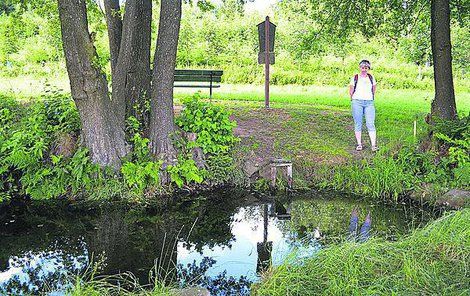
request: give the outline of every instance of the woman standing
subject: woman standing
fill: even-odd
[[[357,142],[356,150],[360,152],[363,148],[361,137],[362,133],[362,125],[363,117],[365,117],[367,127],[371,143],[371,147],[372,151],[377,151],[378,149],[376,142],[375,116],[374,97],[376,89],[376,79],[368,72],[372,66],[368,60],[363,60],[359,63],[360,73],[353,76],[350,82],[349,90],[350,98],[351,98],[352,112],[355,128],[355,135]]]

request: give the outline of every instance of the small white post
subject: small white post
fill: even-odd
[[[272,188],[275,188],[276,186],[276,181],[277,169],[275,165],[272,165],[271,168],[271,184]]]
[[[413,134],[416,139],[417,131],[417,122],[415,119],[413,129]]]
[[[293,185],[292,182],[293,184],[292,168],[292,164],[289,164],[287,167],[287,172],[288,184],[288,188],[291,189],[292,189]]]

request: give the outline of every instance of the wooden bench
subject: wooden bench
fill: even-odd
[[[202,88],[210,88],[210,98],[212,98],[212,88],[220,88],[221,77],[223,74],[223,70],[198,70],[180,69],[176,69],[174,76],[174,87]],[[204,82],[204,84],[179,84],[179,82]]]

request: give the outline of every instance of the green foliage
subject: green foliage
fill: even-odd
[[[381,157],[375,157],[370,163],[365,160],[360,162],[334,168],[332,172],[326,172],[326,178],[319,180],[321,187],[332,187],[335,189],[354,193],[361,196],[370,197],[380,199],[390,199],[397,201],[399,197],[409,192],[416,185],[417,179],[394,159],[390,157],[383,158]]]
[[[0,136],[4,134],[8,130],[11,128],[11,125],[18,121],[22,114],[22,109],[16,100],[6,96],[0,94]]]
[[[140,128],[140,124],[134,117],[130,117],[127,121],[128,131],[134,131],[135,133],[131,141],[133,145],[133,150],[128,161],[124,162],[121,168],[121,172],[123,176],[125,183],[138,194],[142,194],[147,187],[154,186],[159,186],[160,177],[159,177],[162,161],[156,161],[152,160],[149,147],[149,139],[143,138],[139,132]]]
[[[51,90],[47,90],[43,97],[44,107],[44,112],[49,124],[53,126],[58,131],[68,133],[77,133],[79,130],[81,125],[79,116],[78,111],[73,101],[68,96],[56,89]]]
[[[0,69],[3,75],[14,76],[21,74],[31,74],[50,75],[52,70],[56,70],[58,61],[63,58],[60,28],[57,6],[57,2],[50,0],[42,0],[31,3],[28,0],[28,5],[18,5],[8,14],[0,14]],[[45,67],[47,63],[50,67]]]
[[[51,155],[51,164],[37,167],[31,166],[27,167],[23,176],[21,179],[21,183],[26,193],[34,199],[48,199],[62,196],[66,194],[73,196],[83,190],[90,190],[96,180],[100,178],[100,170],[98,165],[92,164],[89,158],[87,149],[82,148],[77,150],[71,158],[67,160],[62,156]]]
[[[386,199],[391,198],[396,202],[400,196],[408,194],[413,191],[419,191],[422,184],[434,184],[442,188],[468,188],[470,181],[470,149],[468,117],[461,120],[436,124],[436,131],[434,135],[438,141],[446,146],[446,154],[441,157],[437,151],[421,151],[411,146],[402,147],[396,152],[390,155],[384,154],[378,154],[371,161],[365,160],[337,167],[330,171],[328,167],[317,175],[316,179],[322,187],[332,187],[336,189],[370,197]]]
[[[121,167],[122,179],[132,193],[128,194],[118,190],[114,181],[117,177],[107,178],[107,173],[100,170],[98,166],[92,164],[87,149],[76,149],[76,139],[79,135],[80,125],[79,115],[72,100],[58,91],[48,91],[39,101],[23,106],[13,99],[5,98],[0,101],[0,184],[2,190],[1,201],[13,194],[25,194],[34,199],[46,199],[64,196],[72,197],[90,191],[95,188],[109,192],[109,196],[123,195],[132,198],[141,196],[148,190],[159,189],[162,161],[155,161],[152,157],[148,146],[150,141],[142,136],[142,127],[136,118],[127,119],[127,132],[134,135],[130,140],[133,150]],[[182,153],[179,155],[177,163],[166,168],[172,182],[181,187],[185,184],[200,183],[208,176],[215,178],[225,173],[226,180],[232,161],[228,153],[235,142],[232,131],[234,125],[228,118],[228,113],[219,107],[208,106],[204,103],[192,102],[191,108],[201,108],[202,113],[195,112],[198,124],[194,126],[195,130],[207,133],[208,137],[200,137],[200,142],[183,143]],[[214,174],[209,174],[207,170],[198,168],[192,157],[191,149],[201,144],[209,151],[214,152],[208,154],[214,167]],[[74,142],[69,145],[61,142],[62,137]],[[94,198],[103,196],[103,194],[94,194]],[[205,120],[216,124],[206,125]],[[218,167],[221,163],[227,167]]]
[[[354,14],[343,15],[348,4],[335,5],[332,1],[289,1],[276,2],[275,8],[278,12],[272,21],[277,24],[275,45],[276,63],[272,68],[272,84],[329,85],[344,86],[357,68],[357,62],[365,56],[373,62],[375,73],[381,88],[398,88],[431,89],[433,81],[430,52],[429,13],[417,13],[416,1],[409,3],[404,7],[395,1],[376,1],[368,5],[357,4]],[[177,68],[219,68],[224,70],[224,83],[239,84],[263,83],[263,68],[257,64],[258,45],[257,24],[265,17],[253,12],[244,12],[241,0],[224,1],[220,7],[208,1],[186,1],[194,4],[185,4],[181,26],[177,58]],[[66,72],[62,49],[60,26],[56,0],[38,0],[12,9],[8,14],[0,14],[0,72],[2,76],[34,75],[38,77],[65,76]],[[468,33],[465,22],[452,22],[453,63],[456,86],[466,90],[470,88],[468,76]],[[110,55],[105,21],[102,13],[93,1],[88,1],[88,16],[90,32],[93,32],[98,56],[94,61],[97,67],[110,74]],[[342,30],[336,30],[334,26],[340,26]],[[422,9],[429,4],[422,3]],[[408,24],[413,24],[411,31]]]
[[[463,26],[454,25],[451,29],[451,34],[453,65],[460,70],[465,73],[470,73],[470,53],[468,49],[470,46],[470,32],[467,27]]]
[[[2,100],[0,108],[0,120],[4,123],[0,131],[0,187],[6,190],[6,194],[26,194],[35,199],[45,199],[57,197],[67,194],[75,195],[84,190],[89,190],[101,178],[100,171],[97,166],[90,163],[87,149],[79,149],[75,151],[70,151],[71,157],[55,154],[53,147],[56,143],[58,134],[77,134],[80,127],[78,113],[71,99],[57,92],[52,92],[42,100],[22,107],[10,99]],[[17,118],[12,113],[17,111],[24,116]]]
[[[65,292],[65,295],[70,296],[108,296],[115,295],[138,296],[176,296],[176,293],[172,286],[166,284],[164,280],[156,277],[150,271],[151,279],[151,284],[143,286],[139,283],[138,279],[130,272],[124,272],[109,276],[99,276],[99,271],[104,262],[99,261],[94,263],[82,274],[73,277],[72,286],[69,286]]]
[[[214,183],[221,184],[227,182],[232,181],[233,175],[237,169],[232,154],[221,153],[220,154],[210,155],[206,158],[207,167],[207,179]]]
[[[449,147],[447,156],[441,158],[436,151],[421,151],[412,146],[406,146],[391,154],[382,153],[378,154],[371,160],[364,160],[332,168],[328,167],[321,168],[315,178],[320,186],[353,193],[362,196],[383,199],[391,199],[396,202],[399,198],[415,191],[419,192],[424,184],[434,184],[441,191],[447,188],[468,188],[470,167],[468,159],[469,155],[468,142],[452,139],[439,133],[438,138],[462,146]]]
[[[470,114],[454,121],[437,121],[434,128],[434,136],[438,141],[442,145],[447,149],[447,155],[440,159],[440,163],[443,168],[450,172],[455,178],[449,182],[453,186],[469,188],[470,180]]]
[[[176,123],[184,132],[196,134],[196,140],[183,143],[183,157],[178,158],[178,164],[169,168],[170,177],[180,188],[185,181],[200,183],[206,178],[214,183],[220,183],[228,180],[233,170],[234,164],[232,154],[232,149],[239,139],[233,135],[233,129],[236,125],[235,121],[230,120],[230,113],[222,107],[207,103],[201,100],[198,94],[183,100],[184,108],[180,115],[175,120]],[[205,155],[207,170],[198,169],[195,162],[191,157],[191,149],[200,147]]]
[[[147,186],[155,185],[159,185],[159,172],[161,167],[161,163],[157,162],[150,162],[140,163],[126,162],[122,165],[121,169],[124,179],[127,185],[131,188],[135,188],[139,192],[143,192]]]
[[[180,116],[175,119],[177,125],[186,132],[195,133],[197,134],[195,145],[202,148],[205,154],[212,154],[225,153],[229,152],[233,145],[237,142],[237,138],[233,134],[233,129],[236,125],[236,122],[230,120],[230,113],[221,107],[206,103],[200,100],[199,95],[195,95],[183,100],[184,108]]]
[[[179,156],[178,160],[176,165],[169,165],[167,168],[168,173],[170,174],[170,178],[172,182],[173,182],[180,188],[185,184],[190,184],[193,182],[200,183],[204,180],[205,170],[200,170],[196,165],[195,160],[188,158],[183,157],[185,156]]]
[[[398,153],[396,157],[397,162],[403,170],[407,172],[416,179],[426,183],[437,183],[444,184],[449,176],[447,171],[441,166],[436,165],[437,154],[432,151],[426,151],[424,152],[416,150],[414,147],[403,147]]]

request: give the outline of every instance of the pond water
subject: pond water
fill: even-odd
[[[303,258],[314,256],[318,250],[332,243],[350,239],[349,228],[352,209],[357,208],[359,229],[370,212],[371,227],[368,235],[394,240],[433,218],[431,213],[403,204],[390,206],[345,198],[334,194],[303,193],[292,196],[281,196],[259,199],[250,193],[237,190],[224,190],[204,194],[193,200],[180,202],[163,212],[155,210],[117,205],[86,206],[81,205],[34,204],[24,208],[4,208],[0,218],[0,294],[21,294],[46,292],[50,295],[62,295],[76,274],[90,274],[93,266],[98,266],[98,274],[107,275],[129,272],[144,286],[155,275],[180,286],[197,285],[208,288],[212,295],[248,295],[251,283],[258,281],[262,272],[271,265],[279,265],[285,260],[301,262]]]

